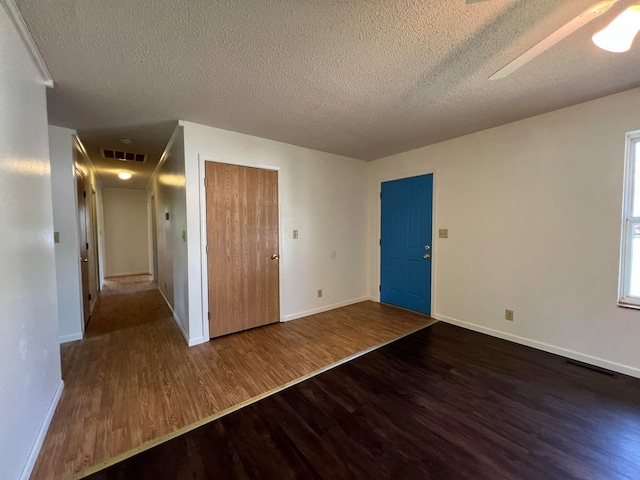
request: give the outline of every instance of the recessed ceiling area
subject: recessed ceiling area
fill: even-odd
[[[96,171],[105,187],[110,188],[122,188],[145,189],[153,172],[159,161],[177,123],[176,120],[154,124],[87,130],[78,130],[78,136],[94,165]],[[119,151],[145,154],[146,158],[144,162],[131,161],[114,158],[105,158],[104,150]],[[122,170],[131,173],[132,177],[127,180],[123,180],[117,176]],[[131,144],[122,144],[121,137],[131,139]]]
[[[232,2],[144,0],[134,2],[70,0],[16,1],[53,77],[56,87],[48,92],[50,123],[76,129],[102,173],[105,186],[112,184],[98,149],[115,147],[120,136],[136,139],[126,150],[145,152],[151,159],[158,158],[170,137],[176,118],[365,160],[376,159],[639,86],[640,80],[639,44],[623,55],[600,51],[590,38],[634,1],[620,0],[606,12],[506,78],[492,81],[487,78],[532,46],[595,4],[594,0],[491,0],[470,4],[462,0],[382,0],[374,2],[263,0],[237,0]]]

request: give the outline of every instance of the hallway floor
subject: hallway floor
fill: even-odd
[[[307,479],[350,480],[634,480],[640,479],[640,379],[589,369],[568,362],[565,358],[440,322],[298,384],[94,474],[89,480]]]
[[[95,307],[84,340],[62,345],[62,368],[65,387],[31,478],[36,479],[80,478],[186,432],[355,357],[434,323],[431,318],[368,301],[285,323],[279,323],[228,336],[194,347],[188,348],[160,294],[147,276],[108,279]]]

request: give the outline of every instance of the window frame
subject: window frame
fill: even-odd
[[[633,217],[634,198],[635,194],[634,187],[636,170],[639,166],[640,158],[640,154],[636,159],[636,154],[640,149],[640,130],[626,133],[624,174],[622,216],[620,259],[618,305],[625,307],[640,309],[640,297],[634,297],[629,295],[630,284],[631,280],[632,245],[633,239],[632,227],[634,223],[640,223],[640,216]],[[639,250],[636,254],[640,254]]]

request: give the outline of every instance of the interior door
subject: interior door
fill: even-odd
[[[81,269],[83,316],[84,324],[86,328],[90,314],[89,281],[88,246],[87,231],[86,196],[84,173],[76,168],[77,197],[78,211],[79,238],[80,246],[79,258]]]
[[[103,289],[100,281],[101,275],[100,269],[98,241],[97,200],[96,192],[92,189],[91,196],[91,222],[90,220],[92,235],[92,240],[90,249],[93,249],[93,257],[94,279],[95,283],[92,288],[95,286],[95,291],[98,292]]]
[[[158,280],[158,247],[157,236],[156,203],[155,194],[151,198],[151,228],[152,250],[153,282],[157,284]]]
[[[209,325],[211,338],[279,321],[279,243],[278,220],[278,171],[211,162],[205,162],[207,244],[208,272]]]
[[[380,301],[429,315],[431,312],[431,263],[433,180],[433,174],[409,178],[381,183],[381,274]]]

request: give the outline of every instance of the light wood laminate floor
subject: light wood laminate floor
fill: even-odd
[[[146,275],[109,280],[97,303],[84,340],[62,345],[62,368],[65,387],[31,478],[50,479],[80,478],[208,422],[361,354],[434,323],[431,318],[368,301],[288,322],[275,324],[220,338],[195,347],[187,346],[164,301]]]

